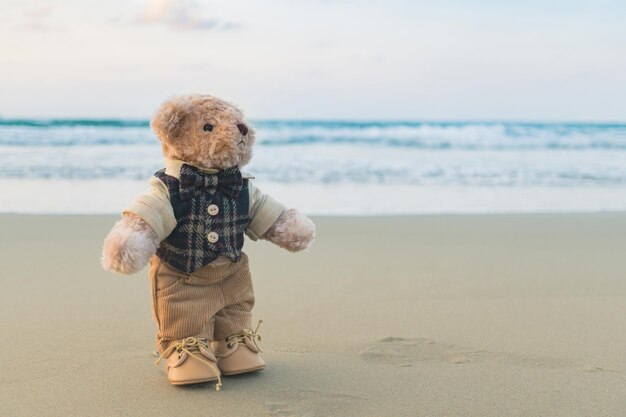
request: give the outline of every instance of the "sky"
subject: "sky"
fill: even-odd
[[[379,1],[321,0],[177,0],[34,0],[30,1],[0,0],[0,113],[1,117],[116,118],[147,119],[163,100],[175,94],[196,92],[216,95],[241,105],[249,117],[260,119],[497,120],[554,121],[626,121],[626,2],[615,0],[576,1],[396,0]]]

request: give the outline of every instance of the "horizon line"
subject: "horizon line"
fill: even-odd
[[[470,118],[447,119],[441,118],[416,118],[412,119],[406,118],[301,118],[287,117],[283,118],[271,117],[269,118],[249,118],[253,123],[257,122],[330,123],[397,123],[426,124],[430,123],[469,124],[526,124],[530,125],[534,124],[573,125],[581,124],[594,125],[626,125],[626,120],[558,119],[502,118],[486,119],[478,118],[474,119]],[[99,124],[109,122],[115,122],[145,124],[149,126],[150,118],[102,117],[5,117],[0,114],[0,125],[12,122],[32,123],[43,122],[79,122]]]

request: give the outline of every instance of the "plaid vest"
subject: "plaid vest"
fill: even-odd
[[[250,221],[249,214],[249,203],[248,180],[243,178],[237,167],[228,168],[215,174],[209,174],[189,165],[185,164],[181,167],[180,179],[167,175],[163,169],[154,174],[168,189],[177,224],[174,230],[161,244],[157,251],[157,256],[176,269],[189,273],[196,271],[222,255],[235,262],[241,258],[241,251],[244,241],[244,233]]]

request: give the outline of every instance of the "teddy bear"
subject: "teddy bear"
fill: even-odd
[[[237,106],[211,95],[192,94],[173,97],[162,104],[151,120],[151,126],[161,144],[165,167],[154,174],[150,179],[151,190],[132,201],[122,212],[121,219],[115,223],[104,242],[101,263],[105,270],[123,274],[134,274],[149,263],[153,315],[158,327],[156,342],[160,360],[165,358],[168,381],[173,385],[182,385],[215,381],[219,391],[222,375],[233,375],[262,370],[267,365],[261,356],[259,326],[252,330],[252,310],[255,300],[247,254],[242,251],[245,234],[253,241],[264,239],[292,252],[304,250],[315,240],[315,227],[312,221],[296,209],[286,207],[253,185],[254,177],[240,170],[251,161],[256,132]]]

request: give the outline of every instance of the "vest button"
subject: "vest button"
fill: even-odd
[[[214,243],[218,241],[219,237],[219,235],[215,232],[209,232],[207,236],[207,240],[211,243]]]
[[[218,206],[214,204],[210,204],[207,209],[209,215],[214,216],[218,214],[219,212],[219,208]]]

